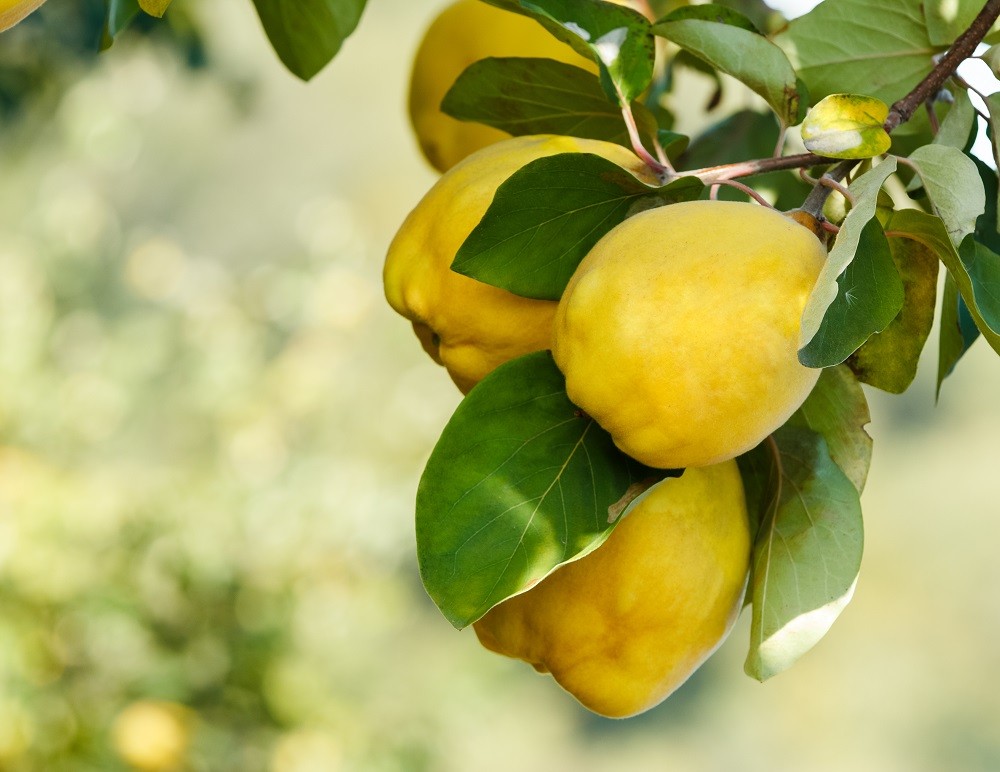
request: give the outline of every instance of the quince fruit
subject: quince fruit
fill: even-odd
[[[757,445],[801,405],[817,381],[821,370],[803,367],[797,359],[801,316],[827,254],[824,246],[810,229],[774,210],[748,203],[696,201],[660,207],[631,217],[604,236],[580,264],[560,301],[553,338],[553,357],[566,378],[568,397],[610,433],[619,449],[647,465],[663,468],[704,466],[735,457]]]
[[[531,18],[497,8],[479,0],[458,0],[439,14],[425,33],[414,60],[409,89],[409,115],[421,149],[432,166],[444,172],[475,151],[509,137],[505,132],[482,124],[460,121],[443,113],[440,108],[443,98],[460,74],[474,62],[490,57],[524,57],[547,58],[574,65],[596,74],[597,66],[554,37]],[[626,0],[614,0],[620,5],[627,5]]]
[[[683,683],[724,640],[741,610],[750,560],[751,538],[741,477],[734,460],[713,466],[686,470],[680,478],[669,478],[650,490],[595,551],[561,567],[526,592],[500,603],[473,625],[481,643],[490,650],[527,661],[540,672],[547,672],[588,709],[609,717],[629,717],[657,705]]]
[[[44,0],[0,0],[0,32],[1,32],[15,25],[43,4]]]
[[[500,364],[524,354],[549,348],[557,302],[524,298],[450,270],[456,252],[486,212],[499,185],[526,164],[544,156],[576,152],[597,154],[650,181],[650,172],[632,152],[612,143],[552,135],[512,138],[480,150],[442,176],[406,218],[389,248],[383,275],[387,301],[398,313],[411,320],[418,338],[433,359],[444,366],[463,393]]]

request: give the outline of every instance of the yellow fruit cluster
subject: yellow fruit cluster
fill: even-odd
[[[553,677],[587,707],[606,716],[625,717],[653,707],[680,685],[725,638],[742,605],[752,543],[743,488],[735,457],[760,443],[798,408],[818,379],[819,371],[802,367],[797,358],[801,314],[826,256],[819,238],[793,219],[756,204],[698,201],[668,205],[632,216],[606,234],[579,265],[559,303],[523,298],[451,271],[456,252],[486,212],[499,185],[528,162],[557,153],[584,152],[600,155],[648,182],[652,174],[629,150],[606,142],[543,135],[500,140],[466,156],[443,175],[403,223],[388,251],[384,274],[386,296],[393,308],[411,321],[423,346],[465,393],[500,364],[527,353],[549,348],[565,378],[569,399],[609,432],[619,449],[651,467],[687,470],[649,489],[597,550],[560,568],[531,589],[496,606],[474,625],[481,642],[489,649],[524,660]],[[440,135],[452,151],[461,146],[443,128]],[[429,125],[413,119],[419,136]],[[423,51],[416,67],[426,66]]]

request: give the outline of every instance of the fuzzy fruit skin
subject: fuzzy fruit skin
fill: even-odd
[[[46,0],[0,0],[0,32],[12,27],[38,8]]]
[[[696,200],[662,207],[636,215],[609,232],[581,262],[560,302],[554,330],[553,357],[566,377],[569,398],[601,424],[623,451],[651,467],[676,468],[714,464],[750,450],[784,422],[805,401],[821,371],[802,366],[797,359],[801,315],[827,255],[824,247],[812,232],[786,216],[755,204]]]
[[[658,705],[687,679],[724,640],[740,612],[749,567],[751,540],[742,481],[734,460],[710,467],[686,470],[680,478],[670,478],[649,492],[613,531],[605,543],[589,555],[561,567],[531,589],[496,606],[474,625],[481,643],[490,650],[527,661],[540,672],[550,672],[558,683],[589,709],[607,717],[624,718]]]
[[[439,14],[427,30],[418,49],[412,69],[408,102],[409,115],[421,150],[432,166],[443,173],[475,151],[509,137],[506,132],[478,123],[458,121],[439,110],[442,100],[460,74],[472,63],[490,57],[527,57],[552,59],[577,66],[596,74],[597,66],[554,37],[531,18],[496,8],[478,0],[458,0]],[[626,0],[612,0],[626,6]]]
[[[439,364],[443,364],[459,388],[465,393],[498,365],[524,354],[549,348],[557,302],[521,297],[454,272],[449,268],[459,248],[487,211],[497,187],[521,167],[534,160],[559,153],[582,152],[597,154],[647,179],[649,173],[637,157],[621,146],[599,141],[550,135],[513,138],[493,144],[469,157],[440,178],[402,224],[388,250],[383,274],[385,293],[390,306],[412,322],[423,347]]]

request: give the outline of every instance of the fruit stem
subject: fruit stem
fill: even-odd
[[[662,162],[649,153],[643,144],[630,104],[619,91],[619,100],[622,114],[633,150],[638,157],[664,182],[668,181],[675,173],[670,161],[664,154]]]

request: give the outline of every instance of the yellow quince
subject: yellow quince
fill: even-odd
[[[597,154],[650,181],[650,171],[629,151],[613,143],[549,135],[507,139],[480,150],[442,176],[404,221],[389,248],[383,274],[386,299],[395,310],[412,321],[417,337],[433,359],[444,366],[463,393],[497,366],[520,355],[549,348],[557,302],[525,298],[451,271],[451,264],[461,245],[486,213],[497,188],[516,171],[531,161],[550,155],[575,152]]]
[[[443,113],[440,108],[443,98],[460,74],[472,63],[490,57],[528,57],[552,59],[577,66],[596,74],[596,65],[553,36],[531,18],[495,7],[479,0],[459,0],[450,5],[435,18],[422,39],[413,64],[408,97],[409,116],[423,154],[437,170],[444,172],[473,152],[510,136],[506,132],[478,123],[460,121]],[[626,0],[612,0],[621,5],[627,5]]]
[[[0,0],[0,32],[12,27],[38,8],[46,0]]]
[[[580,264],[560,301],[553,338],[553,356],[565,376],[569,398],[609,432],[620,449],[647,465],[663,468],[702,466],[733,458],[757,445],[802,405],[821,373],[799,364],[797,353],[802,312],[826,257],[825,247],[811,230],[777,211],[750,203],[695,201],[661,207],[632,216],[603,237]]]
[[[650,490],[595,552],[561,567],[526,592],[502,602],[473,625],[482,645],[495,652],[527,661],[541,673],[551,673],[557,682],[590,710],[609,717],[629,717],[657,705],[683,683],[725,639],[741,608],[750,561],[751,540],[741,476],[734,460],[713,466],[686,470],[680,478],[669,478]]]

